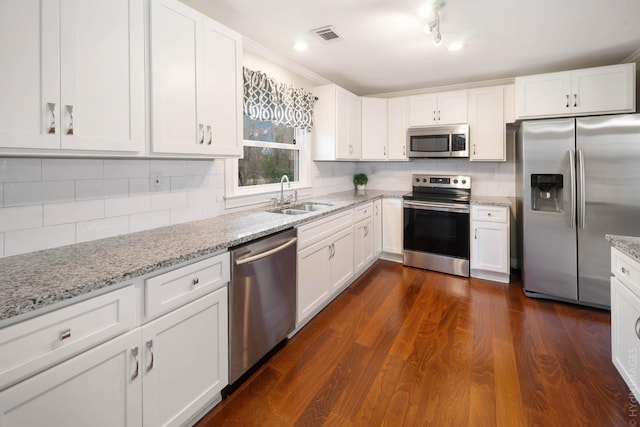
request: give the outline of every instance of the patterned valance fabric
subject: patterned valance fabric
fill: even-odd
[[[290,85],[278,82],[264,73],[243,68],[244,88],[243,110],[245,114],[254,120],[268,121],[293,127],[305,129],[309,131],[313,128],[313,110],[316,99],[313,94],[300,88],[295,88]]]

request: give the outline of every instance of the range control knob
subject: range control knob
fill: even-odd
[[[416,178],[415,180],[418,184],[420,182],[420,178]]]
[[[462,184],[466,184],[466,180],[463,179],[462,182]]]
[[[423,178],[422,181],[424,183],[428,182],[427,181],[426,178]]]
[[[459,180],[458,182],[458,179],[454,179],[453,182],[454,184],[458,184]]]

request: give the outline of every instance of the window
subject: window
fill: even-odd
[[[283,175],[287,175],[291,182],[300,182],[300,161],[301,149],[297,141],[295,128],[282,125],[276,125],[269,121],[253,120],[244,114],[243,120],[244,158],[238,161],[238,187],[256,186],[275,183],[279,183]]]

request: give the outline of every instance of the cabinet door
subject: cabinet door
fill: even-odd
[[[403,250],[402,231],[403,224],[402,211],[402,199],[383,199],[382,204],[382,218],[383,228],[382,251],[393,254],[401,255]]]
[[[144,0],[80,1],[62,1],[61,18],[61,111],[61,145],[62,149],[128,151],[144,151],[145,143],[144,34]]]
[[[637,379],[637,359],[640,352],[640,333],[638,327],[638,321],[640,317],[640,299],[616,278],[612,276],[611,281],[611,327],[612,355],[613,363],[624,380],[637,399],[640,398]]]
[[[467,91],[457,91],[455,92],[439,93],[437,96],[437,118],[439,124],[454,124],[467,123]]]
[[[437,95],[434,94],[430,95],[418,95],[409,97],[409,126],[424,126],[437,124],[437,112],[438,108],[437,103]]]
[[[0,6],[0,58],[0,147],[60,149],[60,46],[59,42],[60,22],[60,1],[21,0],[12,2],[4,1]]]
[[[387,100],[378,98],[362,98],[362,160],[386,160],[387,154],[388,128],[387,123]]]
[[[312,245],[303,250],[298,252],[297,259],[297,323],[301,323],[318,307],[328,298],[329,292],[329,260],[332,255],[333,251],[331,244],[331,240],[327,239]]]
[[[362,152],[362,135],[361,122],[362,118],[361,109],[361,98],[353,94],[349,93],[348,100],[348,112],[347,116],[348,124],[348,139],[351,146],[351,151],[350,158],[357,160],[361,158]]]
[[[0,393],[0,425],[5,427],[20,426],[62,426],[68,427],[100,426],[108,427],[121,426],[125,427],[142,425],[141,402],[142,381],[140,377],[139,352],[140,336],[137,330],[123,335],[71,359],[1,392]]]
[[[387,107],[388,119],[388,141],[387,156],[388,160],[407,160],[406,148],[407,140],[407,97],[389,99]]]
[[[349,92],[339,87],[335,87],[335,118],[336,122],[335,133],[335,145],[336,159],[350,159],[352,155],[353,149],[351,142],[349,140],[350,135],[349,132]]]
[[[202,298],[172,312],[142,327],[143,410],[144,414],[144,426],[174,426],[183,425],[219,393],[228,383],[228,339],[227,290],[226,286]]]
[[[374,247],[374,241],[373,222],[372,218],[370,218],[357,222],[359,223],[354,224],[354,271],[358,271],[372,259]]]
[[[504,111],[503,105],[504,101],[504,91],[502,86],[470,90],[468,93],[468,120],[469,124],[471,149],[470,160],[475,161],[503,161],[506,159]]]
[[[516,115],[517,118],[537,117],[557,115],[567,115],[570,111],[571,76],[569,72],[561,72],[533,76],[519,77],[515,79]]]
[[[571,103],[573,113],[620,112],[627,111],[632,113],[635,109],[634,96],[635,90],[635,64],[622,64],[614,66],[601,67],[575,71],[571,73]]]
[[[337,291],[353,276],[354,270],[354,237],[352,227],[338,233],[334,236],[332,241],[333,249],[333,254],[330,260],[329,272],[330,274],[329,278],[330,288],[333,291]]]
[[[204,153],[205,126],[198,122],[198,103],[197,92],[200,85],[200,74],[197,68],[198,60],[201,56],[203,36],[202,31],[203,15],[175,0],[153,0],[150,4],[151,83],[151,125],[152,151],[163,153]]]
[[[378,199],[374,201],[373,216],[373,251],[375,257],[382,251],[382,201]]]
[[[470,263],[471,268],[481,270],[496,272],[505,274],[509,272],[509,256],[508,227],[506,224],[481,221],[472,221],[472,227]]]
[[[204,147],[207,154],[226,156],[242,156],[242,96],[243,92],[242,77],[242,46],[241,37],[236,33],[208,18],[204,18],[203,45],[201,64],[202,75],[200,80],[201,84],[198,90],[198,119],[205,129],[205,138]]]

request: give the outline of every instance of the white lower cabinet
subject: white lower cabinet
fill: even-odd
[[[181,305],[139,327],[139,308],[144,306],[137,296],[143,294],[140,283],[63,308],[0,330],[0,426],[151,426],[176,426],[189,424],[219,399],[222,388],[228,384],[228,318],[227,285],[230,270],[220,265],[229,262],[229,253],[224,253],[208,259],[174,269],[147,280],[145,294],[150,294],[149,286],[168,286],[181,290],[184,276],[195,286],[194,299],[180,291]],[[198,297],[197,285],[208,286],[218,282],[217,289]],[[146,310],[152,314],[162,310],[164,298],[160,298]],[[176,292],[167,292],[169,298]]]
[[[183,425],[218,395],[228,381],[227,287],[223,287],[212,293],[143,326],[142,331],[141,362],[143,390],[143,426],[176,426]]]
[[[503,206],[473,205],[471,209],[471,239],[470,262],[471,276],[500,282],[509,283],[509,275],[510,269],[509,262],[510,258],[509,251],[509,207]]]
[[[300,325],[310,318],[316,311],[327,303],[333,294],[343,287],[352,277],[354,272],[354,241],[352,217],[352,211],[348,211],[304,225],[298,229],[297,280],[297,324]],[[326,230],[331,230],[330,235]]]
[[[372,223],[373,231],[373,248],[374,256],[377,257],[381,253],[382,249],[382,200],[378,199],[373,202],[373,225]]]
[[[391,254],[398,255],[402,255],[403,249],[403,231],[402,227],[403,221],[402,214],[402,199],[382,199],[382,231],[382,251]]]
[[[358,272],[372,260],[374,256],[374,241],[373,218],[373,203],[368,203],[365,210],[369,212],[362,215],[360,219],[353,225],[354,235],[354,271]]]
[[[109,341],[39,374],[12,387],[0,392],[0,423],[3,427],[48,426],[82,427],[87,426],[105,427],[126,426],[137,426],[142,424],[141,402],[142,392],[140,349],[140,331],[132,331]]]
[[[640,379],[638,375],[638,365],[640,357],[640,264],[617,249],[612,247],[611,258],[611,269],[614,276],[611,280],[611,325],[612,359],[613,363],[636,399],[640,399]]]

